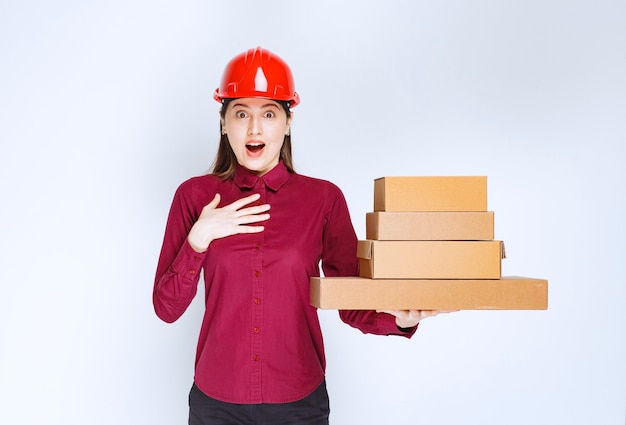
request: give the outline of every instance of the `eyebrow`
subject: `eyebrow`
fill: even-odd
[[[269,107],[273,107],[278,109],[278,105],[275,103],[268,103],[263,105],[259,108],[261,109]],[[232,107],[240,107],[251,108],[251,106],[247,104],[237,102],[239,103],[234,103]]]

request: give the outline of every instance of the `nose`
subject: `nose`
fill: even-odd
[[[262,128],[261,123],[259,118],[255,116],[252,116],[249,121],[249,125],[248,132],[249,135],[260,134],[258,135],[262,134]]]

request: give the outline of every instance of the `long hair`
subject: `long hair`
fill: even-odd
[[[237,164],[237,160],[228,140],[228,137],[225,133],[224,135],[220,119],[220,140],[217,154],[210,173],[211,174],[225,180],[233,178]],[[285,136],[281,150],[279,159],[281,159],[289,173],[294,173],[291,145],[291,134]],[[219,111],[222,121],[225,117],[226,111],[229,104],[233,99],[223,99],[221,110]],[[288,117],[292,116],[289,106],[289,102],[285,101],[277,101],[285,111]]]

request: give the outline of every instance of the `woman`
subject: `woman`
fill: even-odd
[[[328,424],[329,409],[325,381],[325,358],[321,331],[316,309],[309,304],[309,278],[318,275],[320,259],[325,276],[358,276],[357,241],[343,194],[333,183],[296,174],[292,165],[290,129],[293,116],[291,109],[299,103],[290,69],[284,61],[267,50],[256,48],[236,56],[226,67],[221,84],[214,96],[222,105],[220,112],[221,139],[212,174],[186,180],[177,190],[170,210],[156,275],[153,298],[156,313],[163,321],[172,322],[181,316],[195,296],[201,269],[204,273],[206,309],[200,332],[196,355],[194,383],[190,395],[189,424]],[[365,333],[411,337],[420,319],[438,312],[406,311],[339,311],[341,319]]]

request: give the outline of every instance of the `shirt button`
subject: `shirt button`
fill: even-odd
[[[190,269],[188,272],[190,275],[194,275],[196,272],[194,269]]]
[[[259,329],[258,327],[254,327],[253,330],[253,332],[258,334],[259,333]]]
[[[257,250],[261,248],[261,244],[259,243],[258,242],[255,246],[255,247]]]
[[[258,361],[260,360],[260,356],[258,355],[253,355],[252,358],[253,361]]]
[[[258,305],[261,304],[261,299],[259,298],[255,298],[254,303]]]
[[[255,277],[259,277],[261,275],[260,271],[255,271]]]

